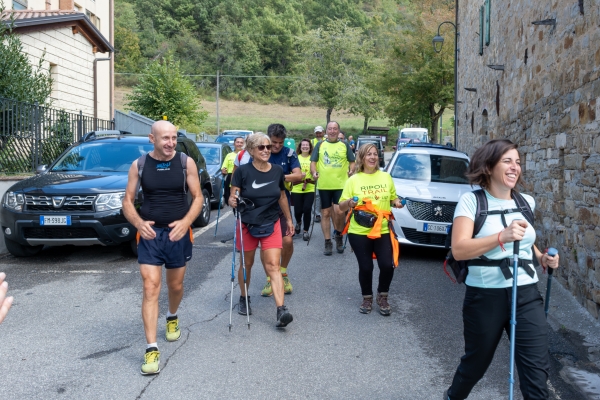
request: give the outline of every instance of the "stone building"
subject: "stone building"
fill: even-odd
[[[77,0],[13,0],[12,5],[2,14],[1,19],[6,21],[12,18],[14,22],[14,30],[20,37],[24,52],[28,55],[33,65],[37,65],[41,56],[44,55],[45,67],[49,69],[53,80],[51,98],[53,107],[72,112],[82,112],[86,115],[108,120],[113,119],[113,60],[111,54],[113,50],[113,1]]]
[[[561,269],[554,276],[598,319],[600,304],[600,204],[599,187],[600,161],[600,21],[600,3],[596,0],[550,0],[546,1],[522,0],[460,0],[459,16],[458,109],[458,148],[470,154],[488,139],[506,137],[519,144],[526,186],[523,191],[533,194],[537,203],[535,213],[539,248],[554,246],[561,252]]]

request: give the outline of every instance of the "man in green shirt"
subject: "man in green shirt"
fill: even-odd
[[[311,139],[311,143],[314,149],[317,145],[319,143],[324,140],[324,130],[322,126],[316,126],[314,129],[315,138]],[[321,211],[320,198],[318,190],[315,190],[315,213],[314,222],[319,223],[321,222]]]
[[[344,227],[345,215],[339,208],[338,203],[347,179],[354,173],[355,157],[348,143],[339,141],[338,136],[340,132],[340,126],[336,121],[331,121],[327,124],[326,133],[326,140],[318,143],[314,149],[311,158],[311,173],[318,181],[317,186],[321,201],[322,216],[321,225],[325,239],[324,255],[332,255],[331,229],[330,218],[333,222],[334,228],[334,236],[336,243],[336,249],[339,254],[344,252],[342,231]]]

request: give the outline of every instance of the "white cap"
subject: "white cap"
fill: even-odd
[[[314,129],[314,133],[319,132],[324,132],[324,130],[322,126],[316,126]]]

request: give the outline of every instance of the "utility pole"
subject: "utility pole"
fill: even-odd
[[[216,115],[217,131],[217,135],[219,135],[220,131],[219,111],[219,88],[220,72],[218,69],[216,77]]]

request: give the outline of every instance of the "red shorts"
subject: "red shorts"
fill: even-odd
[[[260,242],[261,250],[265,250],[275,248],[282,249],[282,237],[280,221],[278,219],[274,225],[274,231],[270,236],[262,238],[256,238],[250,235],[246,226],[242,223],[242,229],[244,249],[245,252],[255,250]],[[241,251],[241,243],[239,229],[239,225],[236,225],[236,249]]]

